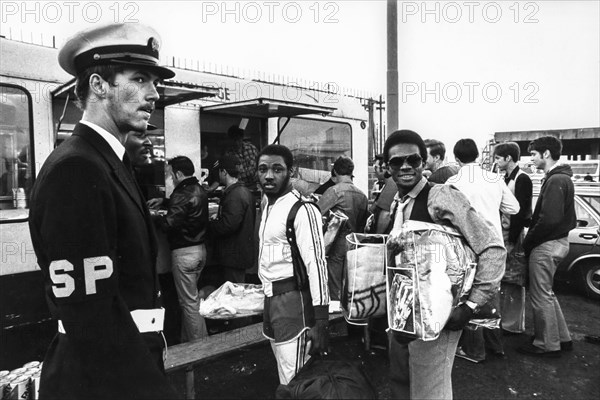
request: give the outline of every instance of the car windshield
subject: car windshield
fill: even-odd
[[[599,213],[600,213],[600,196],[580,196],[582,200]]]
[[[568,163],[571,167],[574,175],[584,175],[588,174],[594,176],[597,174],[598,167],[598,163],[596,162],[590,162],[588,163]]]

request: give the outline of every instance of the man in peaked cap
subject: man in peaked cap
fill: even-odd
[[[112,24],[80,32],[66,42],[59,52],[59,64],[66,72],[77,77],[81,72],[90,67],[102,65],[114,65],[129,66],[135,68],[141,67],[156,74],[162,79],[174,78],[175,73],[171,70],[158,64],[159,60],[160,38],[155,30],[147,26],[140,24],[122,23],[124,24]]]
[[[59,52],[59,63],[68,72],[77,77],[76,91],[83,113],[82,119],[76,126],[72,136],[55,149],[46,160],[32,189],[29,225],[38,263],[43,273],[47,301],[52,315],[58,320],[58,331],[46,355],[40,385],[40,397],[48,399],[169,399],[178,397],[169,385],[164,373],[162,328],[164,317],[156,273],[156,239],[148,210],[132,175],[130,162],[124,147],[128,131],[145,131],[159,96],[156,87],[158,80],[175,76],[171,70],[158,65],[159,37],[153,29],[137,24],[120,24],[91,29],[72,37]]]

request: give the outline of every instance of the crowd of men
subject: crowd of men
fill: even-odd
[[[334,162],[330,184],[316,203],[306,199],[293,187],[294,159],[288,147],[272,144],[258,151],[243,144],[238,128],[229,131],[237,146],[219,160],[215,171],[225,188],[216,217],[209,219],[207,194],[195,176],[194,163],[185,155],[169,160],[168,167],[175,187],[169,199],[152,199],[147,204],[134,178],[132,166],[148,157],[146,132],[151,114],[159,97],[156,87],[159,80],[174,77],[174,72],[158,64],[159,34],[141,24],[118,24],[89,30],[71,38],[59,52],[60,66],[77,78],[76,91],[84,113],[73,134],[48,157],[37,178],[31,194],[30,228],[35,252],[44,275],[46,296],[53,316],[59,321],[58,331],[45,358],[39,397],[50,399],[117,398],[177,399],[164,374],[162,325],[165,317],[156,270],[156,228],[167,233],[175,286],[182,315],[181,340],[195,340],[207,335],[206,324],[200,316],[198,282],[207,261],[206,236],[219,238],[215,256],[227,279],[243,283],[246,268],[256,259],[265,297],[263,332],[270,340],[281,384],[288,384],[311,356],[327,351],[329,302],[340,298],[345,252],[345,232],[391,232],[409,219],[454,226],[479,257],[469,299],[454,309],[438,339],[425,341],[394,334],[389,335],[390,380],[393,398],[452,398],[451,373],[455,354],[485,358],[485,340],[495,342],[494,352],[502,354],[501,338],[496,331],[478,337],[463,329],[479,308],[509,293],[523,294],[524,283],[513,281],[501,285],[508,260],[517,259],[520,250],[529,260],[520,266],[528,269],[535,335],[518,350],[529,355],[554,357],[573,347],[570,334],[551,286],[557,264],[568,252],[567,234],[575,225],[571,168],[558,164],[562,143],[553,137],[536,138],[529,147],[533,162],[547,173],[535,209],[531,214],[531,181],[518,169],[519,147],[511,143],[496,147],[495,159],[505,176],[489,174],[477,165],[478,152],[473,139],[463,139],[453,147],[460,168],[445,164],[445,147],[439,140],[424,141],[418,133],[408,130],[395,131],[386,140],[383,153],[375,162],[379,194],[370,209],[366,195],[352,183],[354,163],[344,155]],[[326,254],[321,217],[333,209],[349,217],[343,231]],[[502,327],[508,332],[523,333],[524,300],[509,311]],[[258,185],[264,195],[258,215],[248,186]],[[148,207],[165,206],[167,214],[153,218]]]

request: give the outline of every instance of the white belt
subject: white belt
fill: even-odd
[[[164,323],[165,309],[163,308],[159,308],[157,309],[146,309],[135,310],[131,312],[131,316],[137,327],[140,333],[153,332],[159,332],[163,330]],[[58,319],[58,333],[66,334],[62,321]]]

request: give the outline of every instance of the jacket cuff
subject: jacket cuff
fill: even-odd
[[[321,305],[319,306],[313,306],[314,309],[315,319],[320,320],[324,320],[322,319],[328,320],[329,316],[329,306],[327,305]]]

